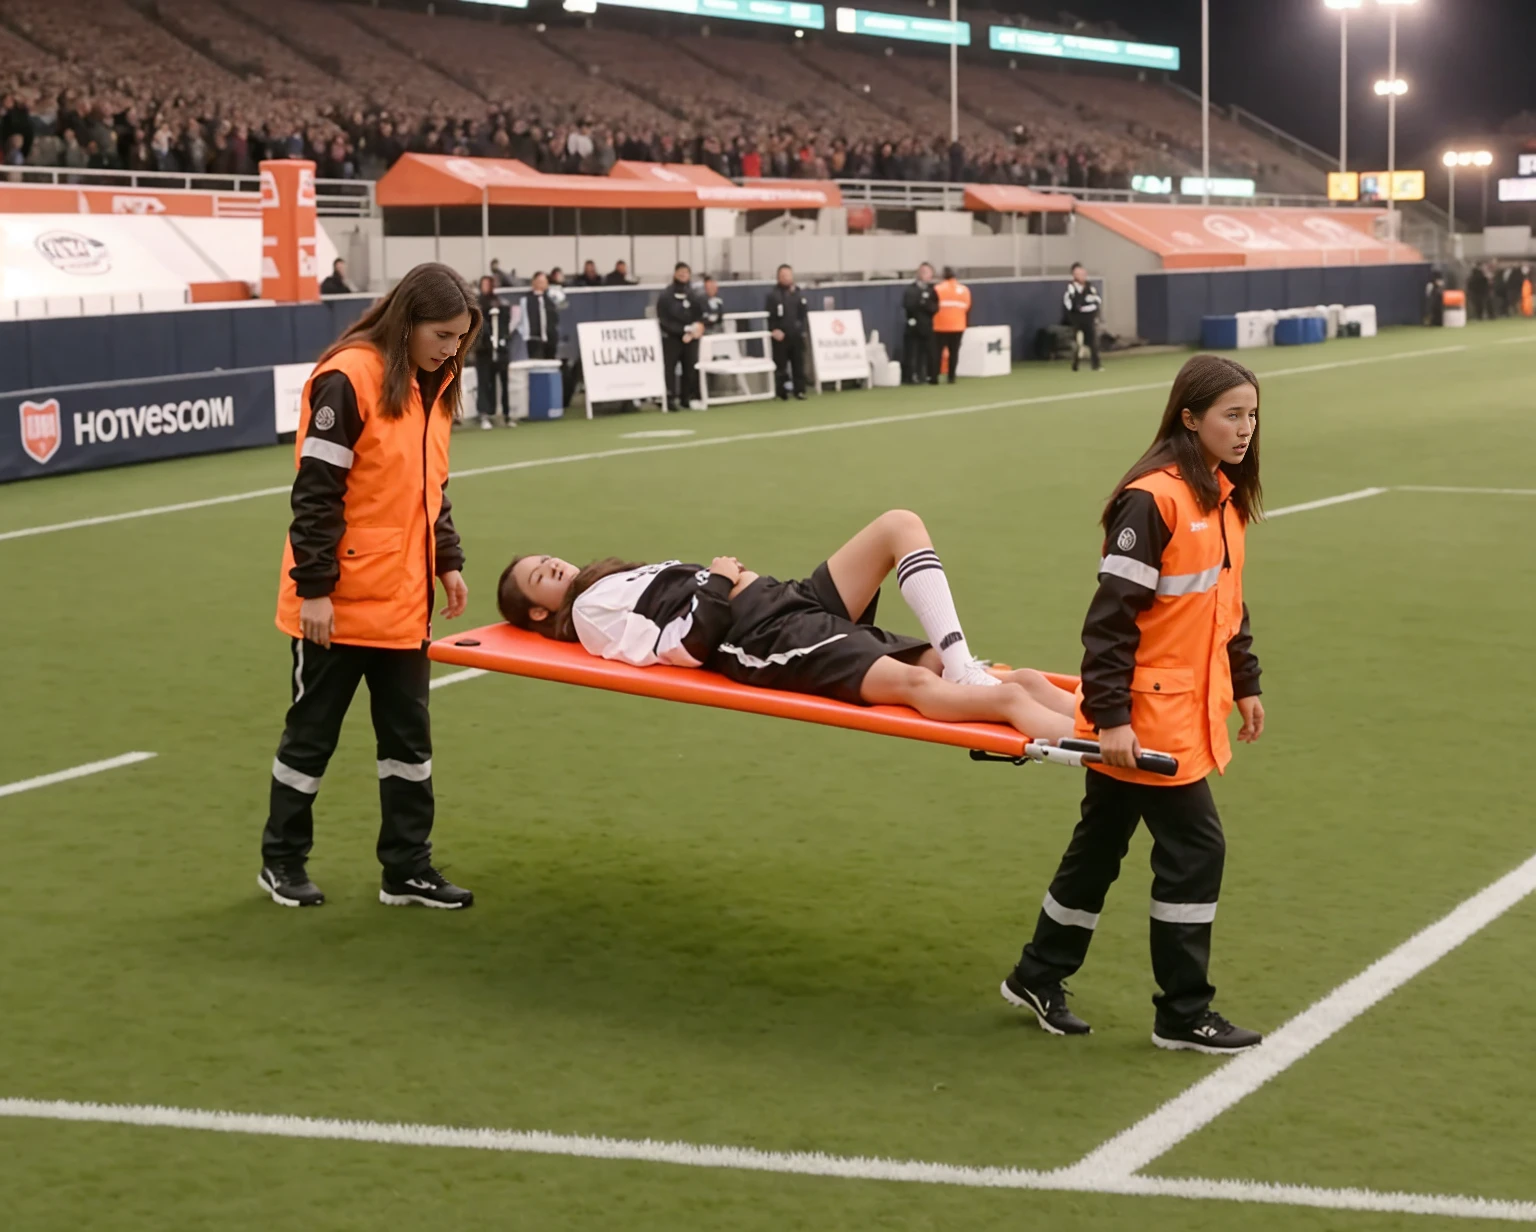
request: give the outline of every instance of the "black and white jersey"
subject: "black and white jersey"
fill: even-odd
[[[1068,283],[1063,299],[1064,309],[1069,318],[1080,320],[1097,316],[1103,304],[1102,296],[1091,283],[1078,284],[1074,279]]]
[[[572,607],[573,624],[581,645],[592,655],[641,667],[663,664],[698,669],[724,640],[732,625],[730,597],[732,582],[699,565],[668,561],[610,575],[593,584],[576,599]]]

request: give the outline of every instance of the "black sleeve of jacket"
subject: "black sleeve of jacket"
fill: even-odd
[[[295,563],[290,572],[300,598],[318,598],[330,595],[339,577],[336,549],[346,528],[344,498],[350,468],[313,456],[301,456],[291,495],[292,520],[289,533]],[[313,379],[309,400],[314,412],[306,441],[322,441],[349,451],[353,449],[363,428],[354,389],[345,373],[330,370]],[[330,425],[322,429],[316,425],[326,407],[333,412]]]
[[[448,480],[443,483],[442,503],[434,528],[436,552],[436,571],[439,576],[452,571],[462,571],[465,561],[459,535],[452,520],[452,504],[447,492]]]
[[[1227,645],[1233,686],[1234,699],[1259,695],[1261,670],[1257,656],[1252,652],[1252,639],[1248,607],[1244,602],[1242,621],[1239,631]]]
[[[1152,495],[1138,490],[1127,490],[1115,503],[1105,544],[1105,560],[1101,565],[1098,589],[1090,605],[1081,636],[1085,651],[1081,672],[1084,712],[1098,729],[1121,726],[1131,722],[1130,686],[1140,635],[1136,617],[1153,605],[1162,554],[1172,537]],[[1151,570],[1151,577],[1133,578],[1111,571],[1125,560]]]
[[[679,338],[686,327],[686,309],[684,303],[679,301],[669,284],[658,296],[656,304],[658,323],[662,332]]]
[[[710,574],[707,581],[697,589],[694,601],[692,626],[681,642],[683,649],[702,665],[725,638],[732,625],[732,614],[729,596],[733,584],[723,576]]]

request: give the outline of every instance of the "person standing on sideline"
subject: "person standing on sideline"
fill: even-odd
[[[477,411],[482,429],[492,429],[495,423],[498,386],[500,391],[500,414],[506,426],[516,426],[510,414],[508,380],[510,330],[506,323],[513,310],[496,295],[494,276],[487,274],[480,278],[478,302],[482,323],[475,342],[473,356],[477,377]]]
[[[661,335],[668,410],[687,409],[699,397],[697,364],[699,350],[698,339],[704,334],[703,301],[692,285],[691,267],[683,261],[675,265],[673,281],[659,293],[656,308]]]
[[[784,264],[777,267],[777,285],[769,291],[766,300],[772,343],[772,357],[776,366],[775,377],[776,393],[779,400],[787,400],[791,392],[798,401],[806,398],[805,346],[807,339],[809,308],[807,298],[795,282],[791,265]]]
[[[354,289],[347,280],[347,272],[345,260],[337,257],[333,262],[333,267],[330,275],[321,283],[320,292],[321,296],[347,294],[352,293]]]
[[[716,334],[724,332],[725,303],[719,292],[718,281],[707,273],[703,278],[704,304],[702,320],[705,326],[705,333]]]
[[[1081,818],[1050,886],[1032,938],[1000,988],[1005,1001],[1033,1011],[1043,1029],[1055,1035],[1085,1035],[1091,1027],[1067,1008],[1064,981],[1082,967],[1109,890],[1140,819],[1152,833],[1151,957],[1158,988],[1152,1041],[1160,1048],[1226,1055],[1259,1045],[1261,1034],[1235,1026],[1211,1008],[1215,990],[1208,979],[1211,936],[1223,871],[1225,847],[1222,826],[1205,777],[1214,769],[1222,773],[1232,757],[1226,721],[1235,704],[1243,720],[1237,739],[1252,744],[1266,725],[1242,584],[1246,527],[1260,515],[1259,382],[1249,370],[1224,356],[1196,355],[1177,375],[1155,441],[1118,484],[1103,514],[1105,537],[1097,591],[1086,616],[1077,735],[1099,740],[1104,764],[1089,767]],[[1136,769],[1142,747],[1168,752],[1178,759],[1178,773],[1167,778]]]
[[[936,341],[934,330],[934,317],[938,310],[938,298],[933,284],[934,270],[929,263],[923,262],[918,268],[915,280],[904,290],[903,301],[905,323],[902,350],[904,384],[937,383]]]
[[[1075,333],[1072,371],[1079,371],[1082,345],[1086,344],[1090,351],[1092,370],[1097,371],[1101,369],[1098,335],[1098,324],[1103,302],[1102,297],[1089,281],[1085,267],[1080,263],[1074,263],[1071,268],[1071,278],[1066,289],[1063,300],[1066,323]]]
[[[558,342],[559,311],[551,295],[547,276],[541,271],[534,274],[529,292],[522,303],[522,321],[526,323],[528,359],[555,359]]]
[[[1490,280],[1483,264],[1474,264],[1468,276],[1466,289],[1469,311],[1469,319],[1476,321],[1487,319],[1489,315]]]
[[[467,601],[463,556],[446,492],[451,429],[460,412],[460,378],[481,321],[474,294],[448,266],[429,262],[415,267],[323,353],[303,391],[292,499],[293,517],[285,545],[276,623],[291,639],[291,703],[272,770],[259,885],[280,906],[316,906],[325,900],[306,872],[313,843],[313,805],[358,684],[366,679],[375,734],[382,821],[376,848],[383,872],[380,902],[460,909],[473,903],[472,893],[448,882],[431,864],[434,811],[427,652],[436,578],[443,582],[448,620],[463,614]]]
[[[953,268],[946,266],[943,271],[943,280],[936,288],[938,307],[932,322],[936,339],[935,358],[930,375],[930,384],[937,384],[940,363],[937,357],[942,353],[947,359],[948,382],[952,384],[956,381],[959,353],[971,305],[971,294],[968,288],[958,281]]]

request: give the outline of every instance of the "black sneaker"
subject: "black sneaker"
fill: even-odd
[[[1228,1055],[1246,1051],[1259,1045],[1263,1038],[1261,1033],[1235,1026],[1218,1013],[1208,1010],[1193,1022],[1183,1027],[1170,1027],[1161,1023],[1155,1024],[1151,1040],[1157,1047],[1169,1050],[1189,1050],[1212,1055]]]
[[[379,899],[381,903],[388,905],[406,905],[417,904],[432,908],[457,909],[471,906],[474,900],[472,892],[452,884],[436,869],[429,865],[404,877],[399,877],[386,870],[383,876]]]
[[[1053,983],[1031,988],[1018,981],[1015,975],[1011,973],[1001,984],[1000,993],[1010,1004],[1033,1011],[1043,1031],[1056,1035],[1086,1035],[1091,1033],[1091,1027],[1068,1009],[1066,1003],[1067,991],[1063,984]]]
[[[258,877],[258,886],[278,904],[289,907],[320,906],[325,901],[323,893],[309,880],[304,863],[299,860],[272,865],[264,865]]]

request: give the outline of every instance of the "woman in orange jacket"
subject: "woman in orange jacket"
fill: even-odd
[[[313,835],[313,804],[356,688],[366,678],[376,739],[382,822],[376,851],[383,868],[382,903],[458,908],[472,904],[472,893],[450,884],[432,865],[430,836],[434,819],[427,644],[437,579],[442,581],[450,620],[462,614],[467,602],[460,545],[446,492],[451,428],[460,413],[461,376],[481,319],[475,296],[453,270],[441,264],[422,264],[411,271],[322,355],[304,389],[297,440],[292,520],[284,550],[276,623],[291,639],[291,703],[273,767],[259,884],[279,905],[314,906],[325,900],[305,871]]]
[[[1205,777],[1231,760],[1226,721],[1235,704],[1243,720],[1237,739],[1253,743],[1264,730],[1264,714],[1242,583],[1246,526],[1260,514],[1258,381],[1248,369],[1223,356],[1197,355],[1177,375],[1154,443],[1118,484],[1103,514],[1105,538],[1096,594],[1087,613],[1077,735],[1099,740],[1104,763],[1089,768],[1079,823],[1045,898],[1033,937],[1000,990],[1008,1002],[1033,1011],[1043,1029],[1057,1035],[1089,1034],[1090,1027],[1067,1008],[1063,981],[1082,967],[1104,903],[1138,822],[1144,819],[1152,836],[1151,953],[1158,994],[1153,1039],[1156,1046],[1225,1055],[1257,1046],[1262,1036],[1232,1024],[1210,1008],[1215,992],[1208,980],[1210,943],[1224,863],[1224,833]],[[1179,771],[1170,779],[1135,768],[1143,746],[1175,755]]]

